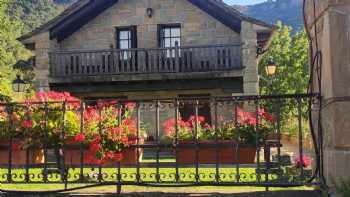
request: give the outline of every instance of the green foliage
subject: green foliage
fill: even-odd
[[[51,19],[63,10],[65,3],[69,3],[72,1],[61,1],[45,0],[4,0],[0,2],[0,100],[5,100],[2,98],[17,98],[13,100],[20,100],[24,95],[14,94],[12,90],[12,81],[15,79],[17,71],[13,69],[13,65],[20,60],[26,60],[32,55],[15,39],[24,33],[29,31],[37,27]],[[28,82],[32,81],[34,77],[31,69],[21,71],[22,78]]]
[[[19,59],[22,58],[25,53],[23,48],[19,42],[16,39],[21,33],[22,26],[20,22],[16,20],[9,17],[6,13],[7,8],[8,4],[3,2],[0,6],[0,96],[6,96],[11,97],[13,93],[12,91],[11,84],[15,77],[15,73],[11,66]]]
[[[259,65],[259,74],[264,80],[260,81],[261,94],[294,94],[305,93],[307,92],[307,88],[309,76],[308,55],[308,41],[305,31],[297,33],[292,37],[291,34],[291,28],[287,26],[283,26],[281,22],[277,22],[277,30],[270,46],[269,50],[262,59]],[[291,125],[287,122],[297,122],[298,108],[297,100],[286,100],[280,103],[281,109],[281,120],[284,125]],[[278,67],[275,76],[267,76],[265,69],[270,58],[272,57]],[[307,119],[308,104],[306,100],[301,100],[302,119]],[[266,108],[270,111],[277,111],[273,108],[274,106],[266,104]],[[292,128],[291,126],[287,128],[281,128],[290,132]]]
[[[343,181],[341,181],[340,184],[336,185],[337,192],[340,194],[342,195],[340,196],[346,197],[350,196],[350,182],[348,181],[349,182]]]
[[[49,20],[58,15],[64,8],[64,4],[57,4],[61,1],[45,0],[17,0],[10,4],[8,10],[7,8],[8,15],[19,20],[23,22],[23,27],[22,32],[28,32],[38,27]]]
[[[306,93],[307,89],[308,79],[309,75],[308,58],[308,41],[305,32],[301,32],[297,33],[294,37],[291,37],[291,27],[283,26],[281,22],[277,22],[277,30],[268,52],[264,56],[259,66],[260,75],[266,78],[270,78],[272,81],[272,86],[266,81],[261,81],[261,90],[263,94],[283,94]],[[270,57],[272,57],[278,66],[277,74],[271,77],[266,75],[265,68]]]

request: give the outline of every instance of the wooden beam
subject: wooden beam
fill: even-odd
[[[121,92],[127,92],[150,91],[166,91],[189,90],[200,90],[217,89],[221,89],[235,93],[243,93],[243,79],[240,77],[236,78],[211,79],[195,80],[178,80],[156,81],[130,82],[106,83],[90,83],[68,84],[50,84],[50,89],[57,91],[67,91],[73,93],[86,93]]]

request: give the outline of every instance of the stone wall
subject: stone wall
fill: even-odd
[[[40,89],[46,89],[47,91],[49,84],[49,52],[55,50],[57,47],[57,42],[54,40],[50,40],[49,36],[49,32],[42,32],[30,38],[23,41],[22,41],[24,44],[29,43],[35,43],[35,51],[32,52],[35,54],[36,59],[35,60],[35,68],[34,66],[36,84],[34,85]]]
[[[259,79],[258,75],[257,56],[257,36],[255,28],[255,25],[251,23],[243,21],[242,23],[241,38],[241,42],[243,43],[242,50],[242,64],[244,65],[245,69],[244,77],[243,82],[244,80],[244,94],[247,95],[256,95],[259,91]]]
[[[60,49],[104,49],[109,48],[111,44],[115,46],[115,27],[137,26],[138,48],[158,48],[157,29],[157,24],[181,24],[181,44],[185,45],[227,44],[240,42],[240,36],[235,32],[192,4],[185,0],[120,0],[120,1],[76,32],[71,36],[60,44]],[[154,16],[150,18],[147,15],[146,8],[154,8]]]
[[[339,184],[342,181],[350,181],[350,173],[348,166],[350,159],[350,90],[349,86],[350,76],[350,7],[350,2],[346,0],[330,0],[326,1],[316,1],[316,20],[315,20],[312,1],[308,1],[307,12],[307,18],[308,24],[314,24],[315,21],[317,26],[316,30],[317,34],[315,37],[315,27],[309,27],[312,37],[314,57],[318,49],[321,53],[322,59],[319,65],[321,65],[321,88],[318,84],[316,71],[313,71],[315,75],[314,88],[322,93],[323,104],[322,109],[322,124],[324,135],[323,141],[324,145],[323,149],[324,153],[324,173],[326,178],[327,184],[333,188],[335,184]],[[315,105],[314,121],[317,122],[318,118],[317,113],[319,109]],[[318,43],[318,47],[316,47],[316,40]]]

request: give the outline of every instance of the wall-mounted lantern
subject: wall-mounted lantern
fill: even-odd
[[[147,15],[150,19],[153,15],[154,13],[154,10],[151,8],[147,8]]]
[[[29,83],[28,85],[25,81],[21,79],[20,75],[17,75],[17,77],[12,83],[12,87],[14,92],[20,93],[25,92],[29,85]]]
[[[272,76],[275,75],[277,68],[277,66],[274,61],[272,57],[268,60],[268,63],[266,67],[265,68],[266,73],[268,76]]]

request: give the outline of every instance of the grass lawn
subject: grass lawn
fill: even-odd
[[[235,186],[208,186],[186,187],[174,187],[176,188],[168,187],[155,187],[133,186],[122,186],[122,193],[147,192],[153,192],[182,193],[235,193],[252,192],[265,191],[265,187],[257,187]],[[29,191],[51,191],[64,189],[64,185],[60,184],[47,184],[43,185],[31,184],[21,184],[17,185],[11,184],[0,185],[0,189],[8,190]],[[98,187],[95,187],[77,190],[72,191],[72,193],[115,193],[117,187],[113,186],[102,186]],[[270,191],[289,190],[315,190],[315,187],[308,187],[305,186],[301,187],[279,188],[269,188]],[[82,185],[71,184],[68,188],[82,187]]]

